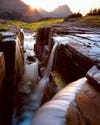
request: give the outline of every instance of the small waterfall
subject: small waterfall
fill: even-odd
[[[28,65],[29,64],[25,65],[25,70],[23,75],[22,84],[21,82],[22,85],[19,91],[27,93],[30,93],[31,89],[29,86],[34,86],[35,87],[37,85],[38,81],[38,63],[39,63],[37,59],[36,60],[36,61]]]
[[[39,84],[35,84],[37,83],[38,71],[38,61],[36,60],[37,61],[33,63],[25,66],[24,80],[24,84],[28,83],[27,84],[30,85],[30,82],[35,85],[35,89],[32,91],[26,91],[28,92],[26,96],[27,98],[23,100],[26,101],[22,104],[24,104],[21,110],[23,111],[21,115],[21,116],[18,117],[16,125],[30,125],[32,120],[32,124],[33,125],[64,125],[64,124],[66,120],[66,115],[68,108],[70,104],[75,98],[76,95],[85,83],[86,82],[86,78],[83,78],[70,84],[67,86],[61,91],[57,94],[47,103],[46,103],[39,109],[44,92],[44,90],[49,81],[49,76],[52,70],[53,60],[54,60],[55,52],[56,49],[60,42],[61,44],[63,40],[63,38],[56,38],[58,39],[54,39],[55,43],[52,49],[49,60],[48,64],[43,77],[39,82]],[[31,53],[31,46],[29,46],[28,42],[26,39],[27,44],[26,45],[26,49],[28,44],[28,49]],[[65,38],[64,43],[66,42],[66,38],[65,36],[64,40]],[[32,119],[32,117],[33,118],[33,122]],[[28,37],[27,38],[28,40]],[[27,51],[26,52],[27,54]],[[26,83],[25,82],[26,80]]]
[[[37,67],[37,62],[33,63],[34,64],[27,65],[25,66],[24,81],[25,88],[26,87],[25,89],[24,87],[25,92],[27,91],[29,93],[28,98],[25,99],[25,104],[23,106],[23,111],[21,115],[18,119],[18,121],[17,125],[22,125],[27,124],[25,125],[30,125],[32,117],[36,116],[35,115],[36,110],[37,111],[40,106],[42,97],[43,97],[44,91],[45,88],[49,81],[49,76],[52,70],[53,60],[54,60],[55,52],[56,49],[60,42],[61,44],[63,40],[59,38],[58,39],[54,39],[54,45],[51,52],[48,64],[43,77],[39,82],[39,84],[36,84],[36,82],[33,82],[37,75],[35,74],[39,74],[36,72],[38,71],[36,67]],[[25,38],[24,46],[26,51],[26,55],[25,55],[26,57],[32,55],[31,50],[32,52],[32,47],[34,43],[32,43],[32,37],[32,36],[28,34],[23,34],[25,35],[24,39]],[[30,88],[28,88],[29,87],[25,85],[26,84],[30,85],[30,82],[32,82],[32,84],[35,84],[35,89],[32,93],[30,90]],[[31,38],[31,40],[29,40],[30,38]],[[31,45],[28,44],[31,43]],[[22,89],[21,91],[23,91]],[[26,61],[26,58],[25,59]]]
[[[43,90],[49,81],[49,76],[52,70],[52,67],[55,54],[55,51],[58,45],[58,41],[57,43],[56,41],[52,49],[49,60],[45,73],[42,79],[40,80],[39,85],[39,90],[40,88],[43,92]]]
[[[25,96],[29,98],[24,99],[25,101],[23,106],[21,110],[22,112],[20,116],[18,117],[17,122],[16,124],[19,125],[30,125],[30,123],[33,116],[34,118],[35,113],[38,109],[40,107],[42,96],[43,98],[44,89],[48,83],[49,81],[49,76],[51,72],[54,58],[56,47],[58,46],[58,42],[55,42],[55,43],[52,49],[49,60],[48,64],[43,77],[40,81],[38,85],[37,83],[38,79],[38,62],[37,58],[36,61],[28,65],[26,63],[25,67],[25,71],[23,77],[22,83],[21,83],[22,85],[20,89],[19,90],[20,92],[28,94],[28,95]],[[34,44],[34,40],[32,44],[32,35],[27,34],[23,34],[25,35],[24,37],[25,39],[24,44],[24,48],[26,52],[25,57],[25,61],[27,57],[28,56],[32,56],[32,53],[34,57],[34,52],[31,51],[33,51],[32,47]],[[31,87],[29,87],[32,83],[35,88],[32,92],[30,88]],[[31,41],[30,39],[31,37]]]
[[[35,55],[33,50],[34,46],[35,40],[33,36],[35,34],[29,33],[24,33],[23,31],[24,35],[24,48],[25,52],[24,57],[25,61],[24,59],[25,64],[23,77],[21,81],[20,80],[19,88],[19,92],[17,96],[18,96],[17,99],[17,109],[15,113],[13,115],[13,125],[30,125],[31,123],[32,118],[36,111],[39,107],[38,105],[38,101],[37,92],[35,92],[36,86],[37,86],[38,78],[38,68],[39,64],[38,66],[39,60],[34,57]],[[18,66],[19,66],[21,69],[23,65],[22,65],[22,61],[23,61],[21,57],[22,56],[20,50],[19,46],[17,43],[17,48],[16,52],[18,59],[17,57],[17,61],[21,61]],[[32,61],[28,61],[28,57],[32,57],[33,59],[33,63]]]
[[[24,71],[24,55],[23,57],[24,53],[23,55],[23,48],[22,50],[23,45],[22,47],[19,39],[17,36],[16,45],[16,70],[17,74],[16,72],[18,78],[22,78],[21,77]]]
[[[82,78],[78,80],[74,82],[73,82],[68,85],[62,90],[55,95],[51,100],[43,105],[37,112],[34,118],[33,117],[32,125],[65,125],[66,123],[66,117],[68,109],[68,108],[70,104],[75,98],[76,94],[81,90],[82,86],[86,83],[87,79],[86,78]]]

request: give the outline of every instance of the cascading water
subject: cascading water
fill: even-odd
[[[72,83],[68,85],[61,91],[53,97],[50,101],[46,103],[41,107],[40,108],[36,113],[32,121],[32,125],[65,125],[66,120],[66,116],[68,108],[70,104],[75,98],[76,94],[81,90],[82,86],[86,83],[87,79],[85,78],[83,78],[79,80]],[[54,53],[58,44],[60,43],[61,44],[65,44],[69,42],[70,42],[68,37],[64,36],[66,37],[60,37],[54,38],[55,43],[51,53],[48,65],[45,73],[44,76],[39,83],[39,90],[40,90],[42,95],[43,95],[43,91],[49,80],[49,76],[51,71],[54,57]]]
[[[45,73],[43,77],[40,81],[38,85],[36,79],[38,75],[38,61],[36,61],[36,62],[29,65],[26,65],[25,67],[24,78],[23,76],[24,80],[21,82],[24,82],[23,86],[20,89],[21,93],[22,92],[30,93],[29,94],[28,98],[30,99],[26,99],[25,103],[22,108],[23,108],[23,112],[22,112],[21,116],[19,116],[18,120],[17,125],[30,125],[30,124],[32,117],[34,117],[36,110],[40,107],[42,96],[43,98],[44,89],[49,81],[49,76],[51,72],[53,63],[54,55],[56,48],[58,45],[58,44],[56,41],[51,52],[49,60]],[[30,92],[30,88],[27,87],[28,84],[35,84],[35,90],[32,92]],[[31,50],[29,46],[28,45],[28,50]],[[25,44],[26,46],[25,47],[27,48],[27,45]],[[27,110],[31,110],[31,112],[29,111]],[[26,50],[27,53],[27,49]]]
[[[49,81],[49,76],[52,70],[52,68],[55,52],[56,49],[60,42],[60,44],[65,44],[66,42],[70,42],[67,36],[64,37],[60,37],[54,38],[54,42],[55,42],[51,52],[48,64],[43,77],[39,82],[39,84],[37,84],[38,72],[38,62],[37,58],[36,61],[30,64],[25,66],[24,78],[23,82],[25,83],[22,85],[27,85],[23,88],[22,86],[22,90],[20,87],[20,91],[25,92],[26,94],[26,99],[22,99],[24,102],[22,107],[21,108],[22,113],[20,114],[22,115],[18,116],[16,124],[13,125],[31,125],[31,121],[32,121],[32,125],[64,125],[64,124],[66,120],[66,115],[69,105],[74,99],[76,95],[85,83],[86,82],[86,78],[84,78],[72,83],[67,86],[61,91],[52,98],[49,102],[45,104],[39,109],[44,92],[44,90]],[[26,49],[27,55],[31,53],[31,46],[28,46],[28,49]],[[27,90],[27,86],[31,85],[29,84],[33,84],[34,86],[34,90],[33,90],[29,88]],[[27,38],[26,42],[27,42],[26,48],[27,48],[28,42],[28,35]],[[32,42],[31,44],[33,44]],[[32,119],[33,117],[33,121]],[[30,40],[30,37],[29,38]]]
[[[20,41],[18,37],[17,38],[16,42],[17,40],[16,45],[16,70],[18,71],[16,71],[20,78],[20,75],[21,77],[24,71],[24,64],[23,57],[24,59],[23,54],[22,47]]]
[[[24,66],[21,62],[19,65],[20,67],[25,66],[23,77],[19,85],[19,90],[17,102],[18,103],[17,105],[17,109],[16,113],[14,113],[13,117],[14,117],[13,121],[13,125],[30,125],[32,117],[33,117],[34,112],[36,112],[36,110],[38,106],[37,107],[37,102],[34,101],[36,97],[35,94],[33,98],[33,96],[36,84],[37,84],[38,80],[38,63],[39,63],[38,59],[35,58],[34,57],[35,55],[33,50],[34,46],[35,40],[33,36],[33,33],[24,33],[23,31],[24,35],[24,52],[25,50],[24,59],[25,64]],[[20,47],[17,43],[17,50],[16,54],[20,55],[16,57],[21,60],[22,63],[22,59],[19,47]],[[26,59],[29,57],[30,57],[34,58],[34,61],[35,62],[30,62]]]
[[[68,109],[68,108],[70,104],[75,98],[76,95],[82,87],[86,82],[87,79],[85,78],[81,78],[83,79],[80,79],[72,83],[71,83],[68,85],[62,90],[58,93],[48,102],[41,107],[37,112],[34,118],[33,117],[32,125],[65,125],[66,123],[66,116]]]
[[[39,88],[38,86],[39,90],[43,91],[42,92],[42,94],[45,87],[49,81],[49,76],[52,70],[52,67],[55,54],[55,51],[58,45],[58,41],[57,43],[56,41],[52,49],[49,60],[48,64],[43,77],[40,81],[39,84]]]

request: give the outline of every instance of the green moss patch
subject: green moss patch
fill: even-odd
[[[55,83],[58,87],[59,89],[63,89],[66,85],[66,83],[59,73],[58,73],[54,71],[54,72],[51,73],[52,76]]]

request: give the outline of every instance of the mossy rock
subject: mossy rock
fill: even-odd
[[[59,89],[63,89],[66,85],[66,83],[59,73],[55,71],[54,70],[51,74],[53,78],[54,82],[55,82]]]
[[[3,38],[3,35],[1,33],[0,35],[0,40],[4,39]]]

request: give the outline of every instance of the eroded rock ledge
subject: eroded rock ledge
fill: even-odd
[[[34,48],[36,53],[38,57],[42,62],[42,63],[46,65],[49,58],[49,55],[51,51],[54,41],[53,37],[61,37],[61,42],[63,42],[63,37],[67,37],[67,39],[65,40],[67,43],[63,45],[64,44],[60,44],[57,49],[56,51],[54,63],[53,68],[54,71],[55,69],[58,73],[59,72],[66,82],[67,83],[71,82],[79,78],[83,77],[90,68],[94,65],[99,63],[100,61],[100,28],[95,28],[79,25],[72,22],[70,23],[66,23],[57,24],[52,26],[42,27],[38,30],[37,35],[36,43]]]
[[[58,77],[59,76],[64,79],[64,83],[69,84],[69,83],[85,76],[86,76],[88,80],[82,88],[78,95],[76,96],[75,101],[71,103],[69,107],[68,112],[66,115],[67,119],[67,125],[99,125],[100,123],[100,105],[99,107],[100,100],[99,102],[100,94],[100,28],[84,27],[86,26],[83,27],[79,25],[75,25],[74,23],[61,23],[63,24],[59,24],[47,27],[42,27],[38,30],[37,35],[36,43],[35,47],[35,51],[38,57],[44,65],[46,65],[48,61],[50,53],[54,43],[54,37],[60,37],[61,42],[63,42],[63,37],[67,37],[66,42],[68,43],[58,45],[57,49],[56,50],[55,57],[50,78],[50,79],[59,89],[59,80],[61,84],[61,82]],[[48,96],[47,99],[48,101]]]
[[[0,124],[5,125],[11,125],[12,123],[12,115],[14,110],[15,104],[15,97],[17,90],[18,83],[20,80],[22,76],[24,69],[24,61],[23,46],[23,42],[22,33],[18,32],[14,33],[10,32],[0,32],[0,65]]]

